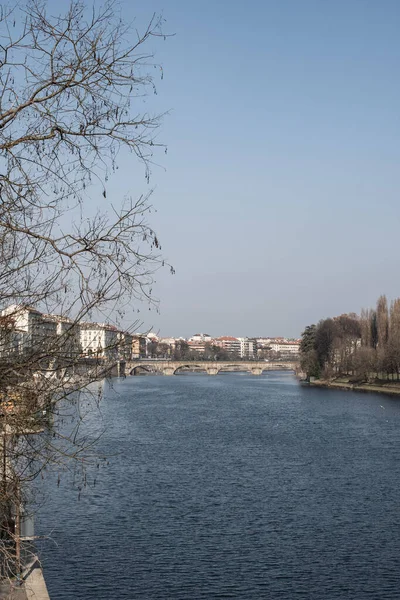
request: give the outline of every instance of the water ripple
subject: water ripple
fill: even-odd
[[[290,375],[270,373],[259,378],[245,375],[133,378],[120,381],[107,394],[101,409],[109,427],[100,442],[100,451],[113,456],[109,467],[101,472],[96,487],[87,491],[79,500],[66,479],[58,489],[50,476],[43,482],[49,497],[38,524],[40,534],[51,534],[57,545],[47,542],[42,550],[46,579],[52,600],[173,599],[179,600],[226,599],[389,600],[399,599],[400,523],[398,494],[400,479],[400,402],[393,399],[300,387]]]

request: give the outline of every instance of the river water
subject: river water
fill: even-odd
[[[52,537],[43,548],[44,573],[52,600],[193,599],[279,599],[336,600],[399,599],[400,591],[400,400],[385,396],[301,387],[292,374],[273,372],[258,377],[246,374],[133,377],[113,382],[113,388],[107,387],[100,412],[87,415],[87,420],[106,427],[96,449],[109,457],[109,466],[88,473],[88,482],[97,477],[96,485],[84,489],[80,497],[64,475],[58,488],[50,474],[42,483],[47,499],[37,523],[37,533]]]

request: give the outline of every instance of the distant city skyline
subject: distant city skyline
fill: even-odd
[[[218,338],[226,336],[230,336],[238,338],[268,339],[291,339],[295,340],[300,339],[300,335],[298,336],[272,335],[263,334],[249,335],[248,333],[238,334],[230,332],[219,333],[209,332],[207,331],[203,332],[199,330],[193,330],[190,334],[186,335],[177,334],[173,332],[169,334],[164,334],[164,331],[152,329],[148,331],[148,333],[154,334],[158,337],[165,338],[171,337],[172,338],[177,338],[188,339],[196,335],[203,334],[208,335],[212,338]],[[137,331],[143,333],[147,332],[142,328]]]

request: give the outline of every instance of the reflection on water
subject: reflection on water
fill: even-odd
[[[107,425],[98,445],[99,453],[109,456],[108,468],[89,468],[87,486],[79,501],[65,474],[57,488],[57,473],[42,482],[48,498],[39,522],[39,533],[51,535],[43,550],[45,575],[52,600],[171,599],[263,598],[268,599],[394,599],[399,597],[400,527],[399,507],[400,457],[400,401],[388,397],[301,387],[290,374],[276,372],[257,377],[244,373],[219,376],[189,375],[182,377],[135,377],[114,381],[99,409],[87,416],[87,432]]]

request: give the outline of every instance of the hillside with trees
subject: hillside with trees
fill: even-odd
[[[400,362],[400,298],[396,299],[389,305],[386,296],[380,296],[374,309],[363,309],[360,315],[352,313],[324,319],[315,324],[307,326],[303,332],[300,348],[302,369],[308,378],[313,377],[317,379],[332,379],[345,376],[355,382],[366,382],[376,380],[399,380]]]

